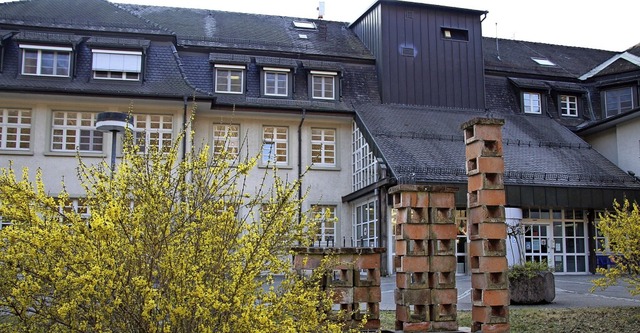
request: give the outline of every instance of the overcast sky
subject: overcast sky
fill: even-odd
[[[483,35],[511,39],[602,49],[614,51],[622,51],[640,43],[640,0],[609,0],[605,1],[585,0],[537,0],[533,1],[511,0],[413,0],[419,2],[448,6],[485,10],[489,12],[483,23]],[[109,0],[114,2],[197,8],[309,18],[317,18],[318,0]],[[351,22],[373,4],[375,0],[325,0],[325,20]]]

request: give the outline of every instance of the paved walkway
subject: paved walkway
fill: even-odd
[[[598,276],[592,275],[555,275],[556,297],[552,304],[538,305],[534,307],[552,308],[591,307],[622,306],[640,306],[640,296],[631,296],[624,286],[613,286],[603,291],[597,289],[593,294],[589,291],[592,285],[591,281]],[[471,310],[471,301],[470,297],[471,285],[471,280],[469,275],[458,275],[456,279],[458,290],[458,310]],[[381,278],[382,300],[380,307],[381,310],[395,310],[394,292],[395,288],[395,275]],[[512,306],[515,307],[526,307],[524,306]]]

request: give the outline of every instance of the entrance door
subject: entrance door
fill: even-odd
[[[553,268],[555,273],[570,274],[583,274],[588,272],[587,222],[581,210],[565,210],[532,209],[523,212],[524,238],[524,253],[526,261],[547,262],[549,266]]]
[[[551,263],[553,249],[549,245],[552,238],[550,231],[550,226],[547,224],[530,224],[525,227],[524,243],[525,257],[526,261],[544,262]]]

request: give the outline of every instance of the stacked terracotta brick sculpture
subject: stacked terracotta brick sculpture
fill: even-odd
[[[399,185],[391,188],[389,192],[393,197],[393,204],[397,212],[396,231],[396,255],[395,259],[396,275],[396,289],[395,293],[396,311],[396,329],[406,332],[449,331],[457,330],[457,292],[455,280],[456,261],[455,256],[455,241],[457,234],[457,226],[454,218],[455,196],[456,188],[440,186]]]
[[[504,120],[496,119],[476,118],[462,125],[466,144],[466,163],[468,179],[468,230],[470,242],[469,252],[472,277],[472,332],[509,332],[508,312],[509,294],[507,274],[506,243],[507,232],[504,206],[506,202],[503,181],[504,167],[501,130]]]
[[[380,329],[379,305],[381,298],[380,273],[381,254],[385,250],[382,248],[295,248],[294,267],[300,274],[319,268],[324,257],[331,256],[332,270],[324,277],[323,287],[333,292],[334,311],[342,310],[349,317],[341,319],[350,321],[352,327],[358,326],[366,314],[366,322],[363,329],[370,330],[376,330]]]

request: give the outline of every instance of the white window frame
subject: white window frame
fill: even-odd
[[[214,157],[219,157],[225,150],[227,154],[228,159],[236,159],[239,154],[240,140],[239,136],[240,130],[240,124],[213,124],[213,153]]]
[[[356,191],[374,183],[377,179],[377,163],[376,158],[373,153],[356,123],[353,121],[352,126],[352,190]]]
[[[332,128],[311,128],[311,161],[314,167],[335,167],[337,162],[336,157],[337,150],[336,147],[336,140],[337,130]]]
[[[542,97],[540,93],[532,92],[522,92],[523,103],[523,107],[524,113],[531,114],[542,114]]]
[[[5,150],[13,150],[28,151],[31,147],[32,109],[26,109],[0,108],[0,149]]]
[[[246,67],[241,65],[227,65],[215,64],[215,84],[214,88],[216,93],[239,94],[244,94],[244,74]],[[234,79],[234,73],[240,76],[238,80]],[[218,89],[223,88],[225,89]]]
[[[569,95],[561,95],[560,97],[561,115],[564,116],[577,117],[578,115],[578,100],[577,96]]]
[[[310,71],[311,75],[311,90],[313,99],[334,100],[336,99],[336,82],[337,72],[321,71]]]
[[[312,215],[311,218],[314,222],[316,228],[316,232],[314,241],[314,245],[319,243],[321,247],[334,246],[337,242],[336,226],[337,220],[337,205],[319,204],[317,205],[312,205],[310,211]]]
[[[285,97],[289,95],[289,75],[290,69],[267,67],[263,67],[264,96],[270,96]],[[280,92],[283,88],[284,92]]]
[[[93,49],[92,64],[93,78],[96,79],[115,80],[136,81],[140,80],[142,69],[142,52],[138,51],[122,51],[98,49]]]
[[[77,150],[81,152],[95,153],[99,153],[103,152],[104,144],[104,137],[102,132],[97,130],[95,126],[98,112],[68,111],[54,110],[52,115],[51,140],[50,150],[54,152],[74,152]]]
[[[605,117],[607,118],[621,113],[633,109],[635,103],[633,95],[633,87],[622,87],[604,91],[604,101]],[[610,108],[610,106],[615,106],[615,108]],[[624,97],[624,100],[621,99]]]
[[[284,165],[288,165],[288,146],[289,148],[288,139],[288,127],[278,126],[264,126],[263,129],[262,160],[262,165],[274,165],[279,166]]]
[[[377,227],[378,223],[377,210],[377,199],[374,197],[366,201],[354,204],[353,217],[353,224],[354,246],[359,247],[374,247],[378,245],[378,232]]]
[[[8,220],[4,218],[0,214],[0,230],[9,226],[13,224]]]
[[[173,115],[149,114],[134,114],[134,122],[136,130],[136,140],[140,149],[140,153],[146,153],[149,146],[155,146],[159,151],[166,152],[170,149],[173,143]]]
[[[64,214],[69,212],[73,212],[79,214],[82,219],[85,220],[89,218],[91,214],[90,211],[90,207],[85,204],[86,198],[69,198],[69,200],[64,207],[60,207],[59,210],[60,214]]]
[[[56,47],[26,44],[22,44],[19,46],[22,50],[21,59],[22,59],[21,70],[21,75],[38,76],[61,77],[69,77],[71,72],[71,60],[72,48],[68,47]],[[52,74],[43,74],[43,52],[49,54],[53,54]],[[36,62],[35,67],[35,73],[26,71],[27,60],[26,62],[27,52],[35,52],[35,58]],[[66,71],[62,74],[58,74],[59,64],[60,59],[63,59],[66,58]],[[60,67],[64,69],[65,67]]]

